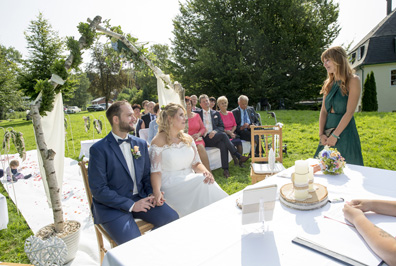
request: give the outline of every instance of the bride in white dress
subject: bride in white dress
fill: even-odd
[[[212,203],[228,196],[219,186],[214,180],[213,176],[202,164],[192,137],[187,134],[183,133],[186,119],[185,114],[185,110],[181,105],[170,103],[161,112],[157,121],[159,126],[157,135],[152,141],[149,151],[151,164],[151,181],[156,203],[159,207],[166,201],[181,217],[200,209]]]

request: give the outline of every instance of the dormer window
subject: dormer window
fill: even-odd
[[[365,50],[365,46],[361,46],[358,50],[358,60],[362,60],[361,59],[364,55]]]
[[[356,52],[352,54],[351,57],[351,62],[352,64],[355,63],[356,59]]]

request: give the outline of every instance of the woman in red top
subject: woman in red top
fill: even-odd
[[[235,133],[236,128],[237,126],[234,115],[231,111],[227,111],[228,105],[228,99],[224,96],[222,96],[217,99],[217,105],[220,110],[220,114],[223,121],[225,133],[229,136],[231,141],[237,149],[238,153],[243,154],[242,142],[239,138]],[[234,164],[237,165],[238,163],[238,159],[234,156],[233,155]],[[244,167],[242,163],[239,163],[240,167]]]
[[[204,141],[202,137],[206,132],[206,129],[199,115],[199,114],[192,112],[192,105],[191,98],[187,96],[185,98],[187,115],[188,119],[188,134],[191,135],[194,140],[197,147],[198,153],[203,164],[206,168],[207,169],[211,172],[209,162],[208,156],[205,149],[205,145]]]

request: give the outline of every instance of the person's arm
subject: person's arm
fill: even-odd
[[[353,76],[349,82],[349,92],[346,112],[341,119],[337,127],[334,131],[333,134],[337,136],[341,136],[340,135],[347,126],[352,118],[357,107],[361,91],[361,87],[359,78],[357,76]],[[328,140],[328,145],[333,146],[336,144],[337,140],[334,136],[330,136]]]
[[[380,228],[376,226],[368,220],[361,209],[355,208],[349,205],[350,204],[345,204],[343,211],[346,219],[353,224],[359,233],[364,239],[373,251],[389,265],[396,265],[396,239],[392,236]]]
[[[396,216],[396,201],[378,200],[357,199],[350,202],[349,201],[349,205],[355,208],[357,208],[363,211],[364,212],[371,211],[379,214],[392,216]]]
[[[193,169],[195,173],[201,173],[205,176],[204,183],[206,183],[210,184],[214,183],[214,178],[212,174],[202,163],[199,156],[198,151],[194,142],[192,142],[191,145],[194,151],[194,158],[192,162],[192,169]]]
[[[326,94],[323,97],[322,103],[319,120],[319,132],[320,142],[322,145],[326,145],[327,141],[327,138],[325,134],[324,136],[324,130],[327,118],[327,111],[325,105]]]
[[[216,115],[217,117],[217,124],[214,126],[217,127],[212,129],[216,131],[217,132],[224,132],[224,126],[221,116],[219,112],[215,111],[215,113],[213,117],[212,118],[213,120]]]
[[[153,144],[150,149],[151,171],[150,177],[152,189],[153,190],[154,200],[156,205],[159,206],[163,205],[165,201],[163,194],[160,189],[161,189],[162,181],[161,183],[162,176],[161,172],[162,152],[162,148],[161,148],[157,146],[152,146],[158,144],[157,139],[156,137],[152,142]]]

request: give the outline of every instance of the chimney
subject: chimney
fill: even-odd
[[[387,15],[389,15],[392,11],[392,0],[387,0]]]

